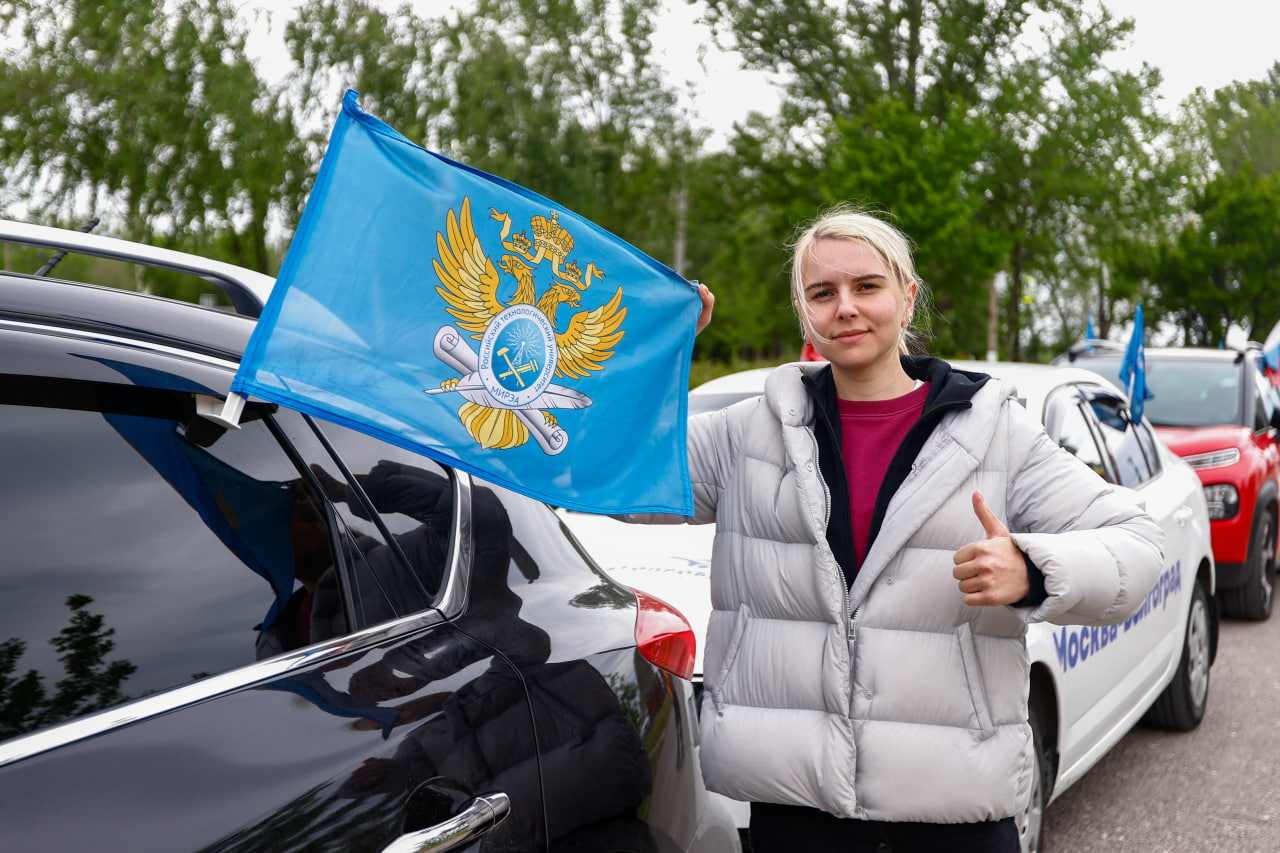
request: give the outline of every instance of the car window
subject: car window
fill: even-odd
[[[453,478],[450,470],[425,457],[339,425],[319,419],[311,419],[314,426],[283,417],[279,420],[290,442],[298,447],[319,485],[360,544],[355,559],[365,558],[356,580],[387,595],[399,616],[431,606],[441,587],[448,560],[453,511]],[[311,446],[328,443],[346,468],[346,474],[330,455]],[[412,572],[412,577],[402,576],[406,564]],[[372,622],[378,614],[365,614]],[[357,481],[353,488],[347,473]]]
[[[1270,428],[1271,422],[1276,405],[1275,392],[1269,381],[1260,370],[1253,370],[1255,402],[1254,431],[1264,431]],[[1258,361],[1251,361],[1251,364],[1257,365]]]
[[[1046,430],[1058,445],[1074,455],[1100,476],[1111,479],[1102,455],[1081,404],[1079,395],[1072,390],[1054,396],[1047,404],[1045,422]]]
[[[5,554],[0,573],[0,737],[12,736],[253,662],[265,655],[346,632],[349,591],[335,564],[334,547],[351,536],[331,516],[272,431],[270,420],[247,413],[239,430],[195,436],[206,424],[193,418],[192,395],[108,384],[40,382],[38,398],[0,379],[0,460],[11,497],[0,519]]]
[[[1136,431],[1136,435],[1153,477],[1162,472],[1162,465],[1156,443],[1156,438],[1146,421],[1132,425]]]
[[[1109,396],[1102,396],[1091,399],[1089,406],[1096,417],[1100,433],[1113,465],[1117,483],[1135,489],[1154,475],[1138,436],[1138,432],[1130,420],[1127,408],[1121,401]]]

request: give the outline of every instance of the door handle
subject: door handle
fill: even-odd
[[[470,843],[498,825],[510,812],[510,797],[502,791],[475,796],[464,804],[458,814],[431,827],[399,836],[382,849],[381,853],[442,853]]]

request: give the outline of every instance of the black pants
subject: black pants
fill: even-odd
[[[875,853],[884,845],[894,853],[1020,853],[1020,842],[1015,821],[1011,818],[993,822],[950,824],[869,821],[838,818],[814,808],[753,802],[751,806],[750,833],[752,853]]]

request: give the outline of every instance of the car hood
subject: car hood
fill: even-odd
[[[1176,454],[1183,457],[1234,447],[1241,448],[1249,442],[1250,431],[1246,427],[1239,425],[1217,425],[1197,428],[1156,426],[1156,431],[1161,440]]]

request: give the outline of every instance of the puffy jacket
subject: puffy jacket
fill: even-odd
[[[848,515],[832,517],[832,486],[823,478],[814,426],[818,408],[801,375],[830,369],[824,364],[788,364],[769,375],[763,396],[689,421],[689,453],[697,522],[716,521],[702,714],[701,766],[709,788],[737,799],[812,806],[838,816],[892,821],[967,822],[1001,819],[1020,812],[1029,798],[1034,763],[1027,707],[1029,665],[1025,643],[1026,623],[1105,624],[1121,621],[1136,611],[1157,580],[1162,561],[1163,534],[1130,491],[1114,489],[1050,439],[1001,382],[971,383],[971,395],[938,414],[891,498],[885,498],[875,537],[849,588],[828,537],[828,525],[849,525]],[[970,502],[976,488],[1010,530],[1014,542],[1043,573],[1046,596],[1034,608],[966,606],[952,573],[955,550],[985,535]],[[914,359],[909,372],[924,372],[941,387],[954,378],[944,361]]]

